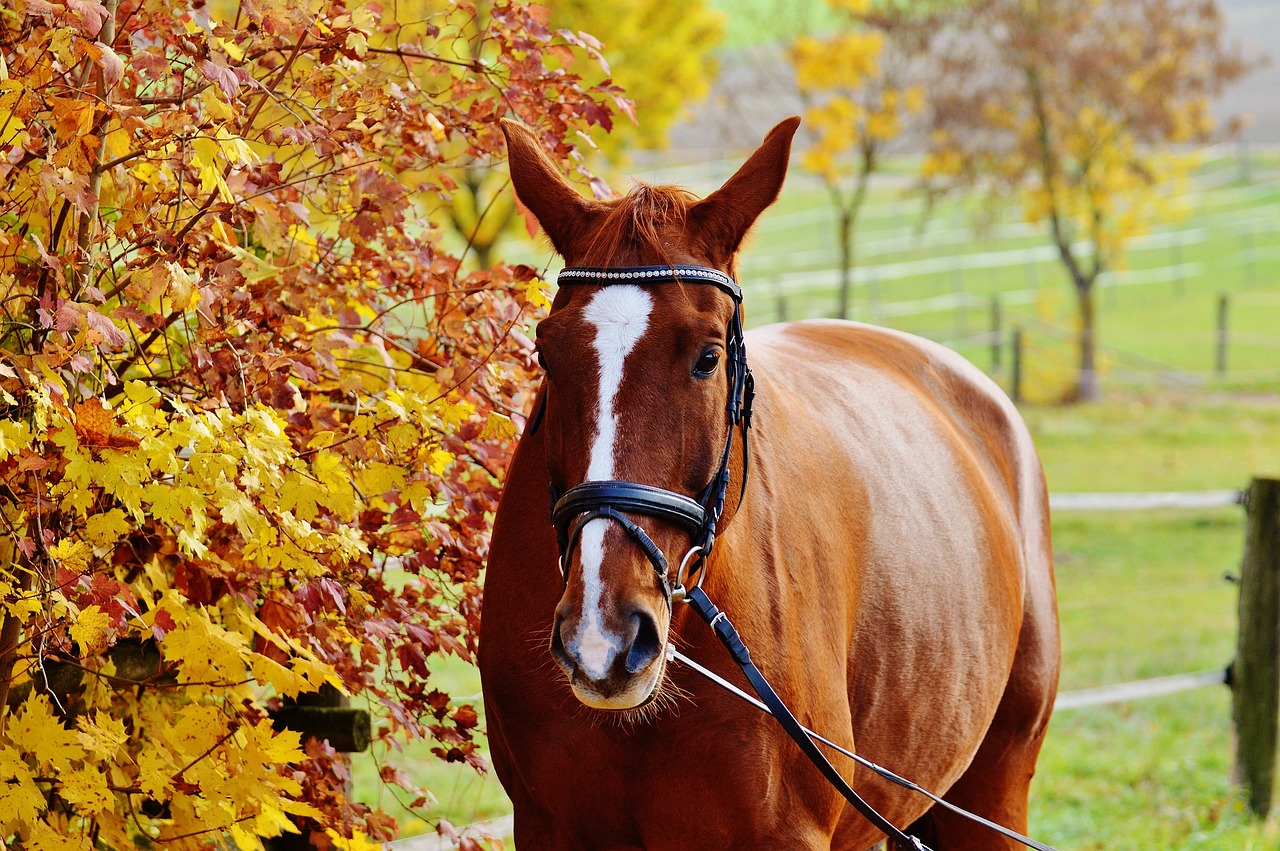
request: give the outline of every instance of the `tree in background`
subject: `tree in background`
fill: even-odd
[[[663,148],[672,125],[684,116],[689,105],[705,97],[717,73],[712,51],[722,37],[722,17],[701,0],[674,3],[658,0],[563,0],[550,5],[550,21],[576,49],[557,50],[551,62],[582,75],[587,85],[616,86],[626,92],[626,100],[616,99],[613,106],[626,116],[614,124],[606,113],[599,116],[598,130],[584,147],[589,160],[593,148],[615,163],[631,148]],[[487,268],[500,239],[514,227],[518,213],[505,168],[494,168],[490,162],[477,161],[461,170],[449,220],[479,268]],[[609,192],[604,182],[590,184],[596,195]],[[600,52],[608,52],[607,63]]]
[[[513,114],[532,124],[556,159],[573,165],[576,133],[608,122],[618,89],[586,83],[564,65],[592,62],[584,35],[553,30],[542,7],[500,2],[479,22],[467,4],[441,4],[409,22],[337,0],[202,3],[185,0],[19,0],[0,11],[0,699],[0,845],[23,848],[196,848],[228,834],[246,850],[308,818],[342,848],[392,836],[395,820],[344,795],[347,763],[325,743],[272,727],[282,701],[327,686],[375,708],[382,746],[425,737],[444,760],[475,762],[476,709],[456,703],[432,684],[432,665],[444,655],[472,656],[489,526],[520,415],[530,398],[532,344],[519,330],[549,305],[533,269],[501,266],[467,275],[442,241],[444,199],[457,187],[446,165],[500,156],[499,118]],[[382,774],[420,807],[431,799],[391,764]]]
[[[1214,128],[1210,103],[1225,84],[1241,76],[1248,67],[1236,48],[1225,42],[1225,24],[1214,0],[1038,0],[981,0],[956,8],[946,35],[935,42],[935,74],[928,86],[933,127],[923,173],[927,184],[938,190],[981,187],[991,199],[1018,197],[1029,221],[1047,221],[1051,237],[1076,294],[1079,326],[1076,400],[1098,397],[1095,285],[1102,272],[1116,268],[1126,242],[1167,212],[1165,188],[1187,172],[1192,160],[1174,153],[1170,145],[1207,141]]]
[[[801,165],[821,178],[837,216],[837,240],[840,256],[837,316],[847,318],[851,307],[855,230],[872,175],[880,166],[885,151],[903,131],[905,121],[924,110],[924,90],[911,80],[912,65],[927,48],[933,16],[922,6],[908,2],[872,4],[872,0],[826,0],[831,7],[841,13],[845,25],[833,35],[801,35],[792,42],[789,53],[804,108],[806,134],[813,140],[803,154]]]

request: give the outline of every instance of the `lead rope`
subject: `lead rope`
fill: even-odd
[[[729,651],[771,714],[811,761],[854,808],[874,826],[905,848],[913,848],[919,851],[930,851],[918,838],[910,836],[897,828],[859,796],[810,738],[807,732],[776,693],[751,660],[749,652],[728,617],[711,602],[701,587],[696,586],[686,592],[686,602],[706,621]]]
[[[685,600],[716,633],[759,696],[758,700],[672,648],[669,655],[723,688],[774,717],[805,754],[856,810],[874,826],[900,845],[919,851],[931,851],[921,841],[897,828],[857,794],[818,748],[815,741],[834,749],[887,780],[924,796],[948,810],[985,826],[1036,851],[1057,851],[1055,849],[952,804],[920,786],[842,747],[801,725],[751,660],[748,649],[728,617],[714,605],[700,587],[696,586],[686,593]]]

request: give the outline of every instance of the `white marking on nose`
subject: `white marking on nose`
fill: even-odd
[[[584,318],[596,327],[593,345],[599,360],[599,388],[595,435],[590,451],[586,480],[609,480],[615,477],[615,446],[618,423],[614,403],[622,381],[625,361],[646,330],[653,305],[652,297],[638,286],[623,285],[605,287],[593,297],[584,311]],[[581,562],[583,570],[583,622],[578,642],[578,654],[586,674],[594,679],[601,679],[606,675],[609,661],[621,648],[621,642],[604,631],[601,602],[603,594],[602,568],[604,553],[605,520],[588,522],[582,531],[580,541]]]

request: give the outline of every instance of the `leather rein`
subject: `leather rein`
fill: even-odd
[[[802,726],[751,660],[747,647],[724,612],[718,609],[701,588],[705,563],[713,547],[731,477],[730,459],[735,430],[741,433],[743,463],[740,490],[744,497],[749,469],[748,439],[755,383],[746,359],[741,287],[728,275],[713,268],[689,265],[606,268],[598,267],[568,267],[559,272],[558,285],[647,285],[667,283],[706,283],[730,295],[735,308],[727,330],[726,346],[729,393],[725,414],[729,427],[718,470],[697,498],[649,485],[617,480],[583,482],[562,493],[551,483],[551,521],[556,533],[562,582],[567,585],[570,562],[584,526],[592,520],[605,519],[618,524],[639,547],[654,568],[669,608],[678,603],[688,603],[721,640],[760,698],[758,702],[679,653],[672,656],[772,715],[826,778],[863,817],[902,848],[930,851],[919,839],[897,828],[860,796],[814,743],[822,742],[889,779],[1037,851],[1054,849],[950,804],[922,788],[831,743]],[[667,558],[646,532],[626,516],[632,512],[676,524],[689,533],[691,545],[672,579]],[[546,390],[530,421],[529,433],[536,432],[546,411]]]

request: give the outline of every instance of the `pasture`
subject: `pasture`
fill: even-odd
[[[1025,406],[1053,491],[1186,490],[1243,487],[1251,475],[1280,475],[1280,317],[1280,233],[1274,223],[1280,196],[1280,159],[1209,157],[1190,183],[1185,218],[1152,231],[1133,245],[1127,269],[1110,276],[1099,298],[1106,401],[1089,407]],[[1063,849],[1227,849],[1276,847],[1277,829],[1249,821],[1230,788],[1230,707],[1226,688],[1210,688],[1128,704],[1063,711],[1053,722],[1033,792],[1032,835]],[[1063,690],[1225,666],[1234,651],[1236,592],[1223,577],[1235,569],[1244,537],[1240,509],[1116,513],[1059,513],[1053,525],[1064,646]],[[1001,295],[1006,330],[1021,323],[1033,338],[1027,375],[1045,398],[1069,376],[1070,297],[1040,228],[1019,222],[1015,210],[1002,211],[982,236],[974,236],[966,207],[948,202],[923,219],[919,204],[904,193],[905,178],[889,178],[873,194],[859,232],[856,315],[951,343],[985,369],[991,366],[989,299]],[[829,218],[821,191],[796,172],[777,207],[765,216],[741,267],[749,324],[830,313],[835,305]],[[440,799],[437,808],[402,815],[406,833],[427,831],[438,816],[460,824],[504,814],[507,805],[495,778],[437,762],[424,748],[381,758],[407,770]],[[1215,309],[1219,292],[1232,295],[1231,344],[1226,376],[1213,373]],[[397,811],[380,787],[373,757],[357,756],[356,795]],[[475,671],[458,663],[437,672],[456,695],[480,695]],[[648,176],[706,191],[695,171],[669,170]],[[543,257],[541,247],[511,247],[506,256]],[[726,176],[703,168],[708,185]],[[997,377],[1007,379],[1008,349]]]

